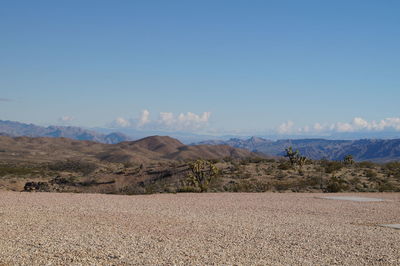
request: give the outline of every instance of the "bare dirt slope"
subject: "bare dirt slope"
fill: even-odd
[[[243,193],[195,194],[162,194],[143,196],[127,196],[88,194],[68,194],[0,192],[0,264],[24,264],[28,265],[57,264],[136,264],[145,265],[164,264],[199,265],[222,264],[233,265],[280,265],[299,264],[316,265],[336,264],[343,265],[400,265],[400,231],[377,225],[400,223],[400,193],[385,193],[361,194],[362,197],[380,197],[390,200],[383,202],[359,202],[328,200],[316,198],[327,194],[299,194],[269,193],[247,194]]]
[[[135,163],[144,162],[172,160],[191,160],[200,158],[205,159],[221,159],[227,157],[239,158],[258,157],[261,155],[242,149],[234,148],[226,145],[200,145],[188,146],[183,144],[177,140],[167,136],[151,136],[140,140],[123,142],[116,144],[106,144],[89,141],[82,141],[65,138],[42,138],[18,137],[14,138],[6,136],[0,136],[0,160],[10,162],[16,162],[20,161],[31,162],[46,162],[58,160],[73,159],[77,159],[91,161],[102,161],[118,163],[135,162]]]

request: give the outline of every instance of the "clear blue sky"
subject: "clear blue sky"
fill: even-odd
[[[400,116],[400,1],[350,1],[283,1],[171,1],[2,1],[0,9],[0,119],[53,125],[63,116],[74,117],[70,124],[90,127],[109,125],[116,117],[137,118],[142,110],[147,109],[155,120],[160,112],[184,113],[191,112],[200,116],[204,112],[211,112],[208,130],[243,131],[261,131],[275,128],[289,120],[299,126],[350,121],[356,116],[370,121]]]

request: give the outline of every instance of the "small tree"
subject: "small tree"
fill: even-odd
[[[294,151],[293,152],[293,148],[291,146],[285,149],[286,153],[285,157],[288,157],[292,166],[296,165],[297,159],[300,155],[299,151],[298,150]]]
[[[196,160],[196,161],[189,163],[189,168],[191,172],[189,173],[188,177],[188,181],[190,185],[194,187],[199,188],[201,192],[207,191],[210,182],[218,173],[218,169],[214,164],[209,161],[203,160]]]
[[[301,156],[299,150],[293,151],[293,149],[291,146],[286,149],[285,148],[286,153],[285,157],[288,157],[292,166],[294,166],[298,165],[300,169],[301,170],[304,165],[308,162],[308,158],[304,156]]]
[[[308,161],[308,159],[304,156],[300,156],[298,157],[297,158],[297,162],[296,162],[299,166],[300,169],[302,169],[302,168]]]
[[[354,164],[354,160],[352,155],[348,154],[350,155],[347,155],[345,156],[343,161],[345,165],[352,165]]]

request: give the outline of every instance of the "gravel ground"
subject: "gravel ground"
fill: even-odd
[[[293,264],[400,265],[400,230],[382,227],[378,224],[400,224],[400,193],[353,194],[347,193],[340,195],[383,198],[390,201],[378,202],[357,202],[321,199],[322,194],[268,193],[249,194],[245,193],[189,194],[165,194],[138,196],[126,196],[91,194],[22,193],[10,192],[0,192],[0,264],[38,265],[49,264],[77,265],[84,264],[129,264],[152,265],[158,264],[199,265],[284,265]]]

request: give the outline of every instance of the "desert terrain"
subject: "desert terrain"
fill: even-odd
[[[0,191],[0,223],[1,227],[0,248],[0,262],[4,265],[42,265],[46,264],[81,265],[97,264],[118,265],[212,265],[301,265],[398,265],[400,261],[400,231],[379,225],[400,223],[400,193],[344,193],[334,195],[358,196],[385,199],[380,202],[360,202],[320,199],[328,194],[312,193],[196,193],[140,195],[127,196],[122,195],[52,193],[27,193]]]
[[[305,159],[297,162],[284,157],[273,157],[223,145],[185,145],[175,139],[165,136],[153,136],[135,141],[129,141],[116,144],[107,144],[63,138],[37,138],[0,136],[0,190],[25,191],[95,193],[118,194],[139,194],[193,192],[263,192],[268,191],[291,192],[400,192],[400,162],[392,162],[381,164],[343,159],[339,161],[321,160],[314,160],[301,156],[296,159]],[[197,176],[198,180],[193,180],[193,175]]]

